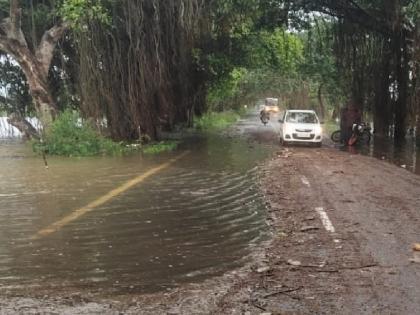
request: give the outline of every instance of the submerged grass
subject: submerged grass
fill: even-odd
[[[148,154],[158,154],[164,152],[171,151],[175,150],[178,147],[179,141],[168,140],[166,141],[162,141],[157,143],[153,143],[145,145],[142,148],[143,153]]]
[[[86,121],[82,119],[77,111],[67,110],[58,116],[44,136],[42,141],[32,141],[32,147],[35,152],[42,154],[73,157],[108,155],[119,155],[127,153],[140,151],[146,154],[157,154],[177,149],[180,141],[169,140],[146,144],[139,143],[129,144],[122,142],[115,142],[101,135]],[[229,126],[238,121],[243,112],[237,111],[225,111],[223,112],[210,112],[196,118],[194,126],[196,130],[209,131],[219,131]]]
[[[214,130],[219,130],[225,128],[238,121],[240,117],[240,113],[233,111],[225,111],[223,112],[209,112],[201,116],[196,118],[194,125],[196,129],[201,130],[209,131]]]

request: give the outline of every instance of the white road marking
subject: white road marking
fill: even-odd
[[[322,207],[318,207],[314,209],[319,213],[320,217],[325,229],[330,232],[333,233],[335,233],[335,229],[330,220],[326,212],[325,211]]]
[[[306,177],[302,175],[301,178],[302,183],[308,187],[309,187],[311,186],[309,181]]]

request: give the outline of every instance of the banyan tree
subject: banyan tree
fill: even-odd
[[[176,123],[190,123],[194,111],[198,111],[204,100],[204,88],[201,71],[196,67],[193,50],[200,32],[198,22],[203,5],[202,0],[124,0],[120,1],[94,0],[73,1],[69,0],[31,1],[0,1],[0,10],[4,17],[0,25],[0,51],[11,56],[23,71],[38,115],[46,126],[56,116],[59,107],[53,93],[53,85],[65,77],[72,76],[72,98],[84,115],[107,129],[114,139],[133,139],[145,134],[155,139],[163,128],[172,128]],[[22,131],[35,137],[39,136],[34,128],[21,116],[13,112],[9,120]],[[72,59],[72,69],[60,69],[60,63],[51,67],[54,58],[64,60]],[[71,52],[61,48],[58,52],[56,47],[60,40],[65,43]],[[68,36],[62,37],[68,29]],[[73,104],[59,104],[65,107]]]
[[[201,0],[121,0],[108,6],[113,25],[90,23],[86,25],[86,29],[78,32],[76,40],[80,63],[79,80],[80,84],[81,108],[85,115],[101,120],[103,117],[113,139],[136,139],[144,135],[154,138],[158,137],[161,130],[173,128],[175,124],[191,122],[193,112],[203,105],[205,92],[201,73],[194,62],[193,49],[197,43],[199,32],[198,20],[202,7]]]
[[[333,17],[335,26],[334,45],[339,68],[344,77],[348,78],[351,91],[350,97],[360,109],[367,109],[373,112],[376,135],[388,136],[393,135],[397,142],[404,138],[409,127],[420,126],[419,82],[417,78],[419,74],[419,33],[420,4],[419,0],[349,1],[321,0],[310,1],[304,0],[295,1],[286,1],[291,12],[317,12]],[[420,128],[417,128],[417,139],[420,139]]]

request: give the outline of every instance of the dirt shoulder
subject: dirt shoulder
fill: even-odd
[[[240,269],[191,288],[184,288],[160,301],[160,306],[154,302],[142,305],[154,305],[150,310],[161,314],[165,305],[168,314],[409,314],[420,314],[420,253],[412,251],[412,244],[420,241],[420,177],[385,162],[358,155],[352,155],[329,148],[297,148],[278,149],[277,155],[262,167],[261,187],[266,197],[269,208],[267,221],[272,235],[271,241],[262,245],[251,260],[250,264]]]
[[[290,148],[280,150],[275,158],[265,166],[265,175],[262,180],[262,186],[270,205],[270,223],[274,239],[266,251],[266,270],[257,276],[251,275],[243,289],[230,292],[224,299],[223,314],[232,314],[269,312],[275,314],[420,314],[420,254],[412,250],[413,243],[420,242],[420,178],[393,165],[367,157],[340,152],[334,149]],[[243,303],[246,295],[247,301]]]

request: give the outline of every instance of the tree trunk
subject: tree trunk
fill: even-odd
[[[31,95],[33,99],[37,113],[44,129],[48,129],[52,121],[57,116],[57,107],[49,89],[47,76],[48,72],[44,71],[50,67],[39,62],[28,49],[20,49],[19,54],[15,57],[26,77]]]
[[[376,80],[375,93],[373,115],[374,113],[374,128],[375,136],[385,137],[389,136],[389,129],[391,121],[391,111],[389,91],[390,82],[389,77],[389,60],[387,55],[385,55],[382,62],[377,66],[379,67],[378,74],[381,77]]]
[[[416,122],[416,144],[420,149],[420,21],[417,21],[415,28],[414,37],[414,50],[413,55],[414,67],[413,74],[415,75],[414,86],[414,101],[416,108],[416,112],[415,116]],[[420,156],[418,156],[418,160],[420,164]],[[416,166],[420,168],[420,165]]]
[[[48,128],[57,113],[57,108],[48,86],[48,73],[56,44],[68,27],[66,23],[54,26],[50,29],[44,32],[43,36],[38,46],[32,52],[29,48],[21,27],[21,10],[18,0],[10,0],[10,16],[1,21],[0,28],[3,34],[0,35],[0,49],[13,57],[22,69],[26,77],[29,87],[30,93],[35,103],[35,107],[41,122],[44,128]],[[17,123],[17,117],[10,117],[10,122],[15,122],[17,128],[23,127],[21,132],[27,133],[25,126],[30,123]]]
[[[322,94],[322,90],[323,84],[322,82],[319,86],[318,91],[318,99],[320,110],[321,121],[325,119],[325,107],[323,101]]]
[[[417,105],[417,115],[416,134],[416,141],[417,147],[419,147],[420,149],[420,102],[418,102]]]
[[[404,141],[406,135],[407,123],[407,112],[408,81],[409,69],[408,62],[409,62],[407,49],[408,49],[405,36],[402,34],[397,34],[396,36],[397,38],[394,45],[394,48],[396,52],[396,64],[397,68],[396,71],[397,89],[398,93],[395,110],[395,129],[394,136],[395,142],[400,142]]]

